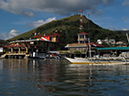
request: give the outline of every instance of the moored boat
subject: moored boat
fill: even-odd
[[[121,57],[108,57],[94,58],[71,58],[65,57],[67,60],[73,64],[84,64],[97,65],[106,65],[110,64],[108,65],[113,64],[129,64],[128,60],[127,62],[125,58]]]

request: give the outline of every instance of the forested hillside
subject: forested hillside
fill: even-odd
[[[111,31],[107,29],[105,29],[97,25],[90,20],[88,19],[84,16],[83,17],[83,29],[81,30],[79,29],[80,23],[80,15],[76,14],[77,15],[69,16],[69,17],[54,21],[50,22],[39,27],[27,32],[10,39],[9,40],[9,41],[16,40],[33,38],[33,32],[35,32],[39,35],[48,34],[50,34],[55,31],[62,31],[62,34],[65,38],[65,42],[64,44],[77,42],[77,34],[81,32],[85,32],[89,33],[89,37],[90,37],[92,42],[96,42],[98,38],[99,39],[103,39],[107,38],[107,37],[112,39],[116,39],[116,41],[121,41],[119,40],[126,41],[127,41],[124,33],[120,31]]]
[[[5,41],[0,39],[0,46],[5,46],[3,45],[7,42]]]

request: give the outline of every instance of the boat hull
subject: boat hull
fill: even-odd
[[[73,64],[84,64],[97,65],[105,65],[106,63],[106,65],[110,64],[108,65],[113,64],[129,64],[129,62],[122,61],[112,60],[89,60],[82,58],[84,59],[79,58],[81,59],[74,59],[66,57],[65,57],[67,60]]]

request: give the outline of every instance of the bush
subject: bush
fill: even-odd
[[[81,54],[81,52],[79,51],[73,51],[73,54]]]

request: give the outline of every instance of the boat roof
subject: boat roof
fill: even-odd
[[[58,54],[60,53],[57,51],[49,51],[46,53]]]

